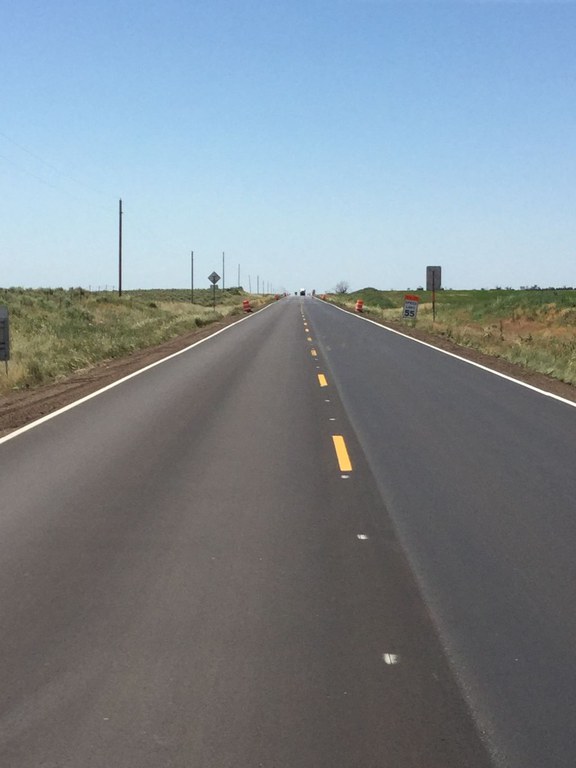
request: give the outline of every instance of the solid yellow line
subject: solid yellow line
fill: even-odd
[[[312,337],[307,337],[307,340],[311,342],[312,341]]]
[[[325,387],[328,386],[328,383],[324,374],[318,374],[318,377],[319,383],[321,387]]]
[[[315,349],[312,349],[311,351],[311,355],[314,357],[318,356],[317,355],[317,353]]]
[[[345,472],[352,470],[352,466],[343,436],[337,435],[333,435],[332,437],[339,464],[340,471]]]

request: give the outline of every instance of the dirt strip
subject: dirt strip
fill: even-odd
[[[88,369],[79,371],[60,381],[32,389],[15,391],[8,396],[0,397],[0,437],[7,434],[126,376],[190,345],[239,320],[238,315],[196,330],[157,346],[138,351],[127,357],[104,362]],[[407,328],[401,323],[382,322],[374,320],[380,324],[445,350],[572,401],[576,402],[576,388],[546,375],[534,372],[496,357],[490,356],[469,348],[460,346],[442,337],[414,328]]]

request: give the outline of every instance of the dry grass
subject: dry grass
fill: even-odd
[[[156,345],[232,314],[241,313],[241,302],[246,296],[240,292],[219,292],[216,310],[211,307],[212,296],[210,291],[195,291],[195,304],[189,303],[187,291],[143,291],[126,293],[122,298],[110,293],[92,293],[79,289],[45,289],[33,290],[13,288],[0,291],[0,304],[7,306],[10,314],[11,354],[7,376],[2,363],[0,370],[0,394],[6,395],[11,390],[32,387],[62,378],[74,371],[85,369],[101,361],[124,356],[136,350]]]

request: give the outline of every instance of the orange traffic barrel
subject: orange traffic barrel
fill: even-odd
[[[253,310],[252,309],[250,305],[250,301],[248,300],[243,300],[242,304],[243,306],[243,311],[247,312],[251,312]]]
[[[364,312],[363,311],[363,304],[364,304],[363,300],[359,299],[358,299],[356,303],[355,310],[360,313]]]

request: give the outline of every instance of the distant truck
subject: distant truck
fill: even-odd
[[[299,291],[301,296],[305,296],[306,295],[306,291],[307,290],[303,289]]]

